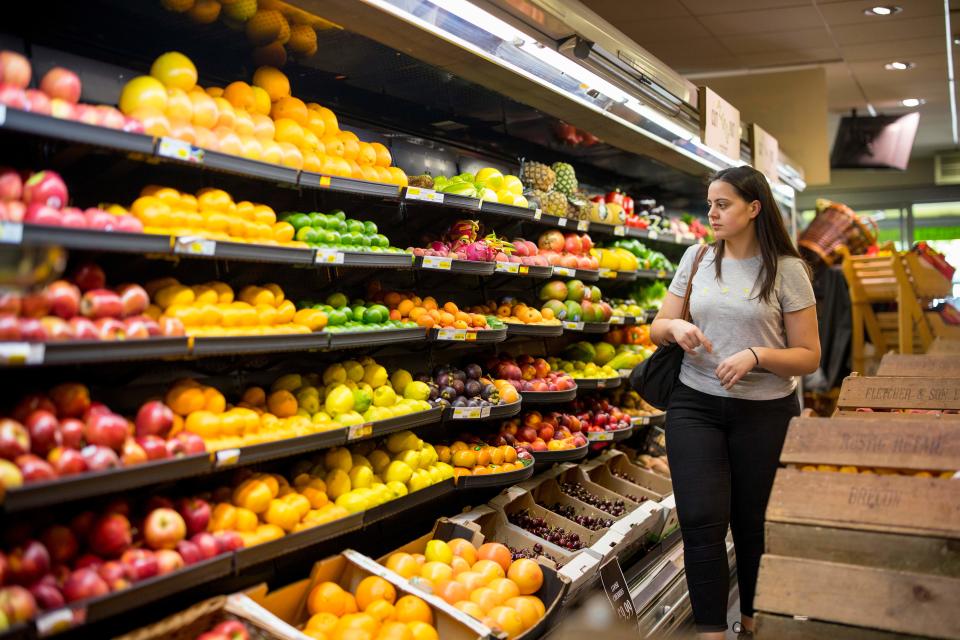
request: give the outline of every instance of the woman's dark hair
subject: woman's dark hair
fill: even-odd
[[[782,255],[802,259],[792,241],[786,227],[779,207],[773,196],[769,183],[763,174],[750,166],[746,165],[721,170],[711,177],[710,182],[721,181],[731,185],[738,194],[748,203],[759,201],[760,211],[754,220],[762,257],[761,284],[758,297],[765,303],[769,302],[775,287],[779,259]],[[721,267],[725,249],[724,240],[718,240],[714,243],[716,279],[721,280]]]

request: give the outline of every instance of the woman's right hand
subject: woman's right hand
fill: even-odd
[[[702,345],[708,353],[712,353],[712,344],[708,338],[702,333],[700,329],[690,322],[674,318],[671,322],[670,331],[673,341],[677,344],[686,352],[695,356],[695,350]]]

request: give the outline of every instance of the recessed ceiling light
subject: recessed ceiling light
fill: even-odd
[[[889,63],[885,64],[885,69],[890,70],[909,70],[915,68],[915,63],[902,61],[896,61]]]
[[[864,14],[870,16],[878,16],[885,17],[901,12],[902,8],[898,6],[888,5],[882,5],[880,6],[876,6],[864,10]]]
[[[909,98],[901,100],[901,105],[905,107],[916,107],[926,103],[925,99],[920,98]]]

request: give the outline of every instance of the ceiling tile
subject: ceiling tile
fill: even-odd
[[[719,36],[720,41],[732,52],[736,54],[749,54],[789,50],[791,51],[832,48],[833,42],[824,28],[774,32],[757,32],[750,34],[746,34],[727,36]]]
[[[637,2],[631,3],[620,0],[580,0],[583,4],[615,26],[625,20],[678,17],[690,17],[690,13],[683,5],[680,0],[658,0],[654,2]]]
[[[920,38],[924,37],[937,39],[944,42],[944,23],[942,17],[935,16],[910,19],[897,19],[878,21],[863,24],[841,25],[830,27],[840,46],[881,42],[908,38]]]
[[[873,3],[856,0],[842,0],[837,2],[817,2],[820,11],[830,26],[853,24],[871,24],[884,21],[897,21],[921,17],[938,16],[942,19],[944,7],[942,0],[911,0],[897,3],[903,8],[902,12],[889,17],[871,16],[864,14],[864,10],[870,7]]]
[[[699,20],[713,33],[719,37],[742,33],[773,32],[802,29],[823,28],[823,21],[820,15],[812,5],[804,6],[765,10],[746,11],[700,16]]]
[[[810,6],[812,2],[803,0],[680,0],[694,15],[706,15],[762,9],[767,9],[798,6]]]
[[[869,62],[854,62],[848,63],[850,68],[861,81],[877,82],[892,85],[929,81],[933,82],[946,81],[947,75],[946,56],[917,56],[906,58],[892,56]],[[907,60],[915,63],[917,67],[906,71],[892,71],[884,69],[884,65],[893,60]]]
[[[618,22],[616,26],[643,47],[650,48],[649,44],[667,41],[683,41],[693,44],[700,40],[711,36],[710,32],[694,19],[676,17],[670,18],[643,20],[625,20]]]
[[[889,40],[881,40],[861,44],[849,45],[841,45],[841,51],[845,59],[851,62],[885,59],[910,59],[914,56],[937,54],[945,57],[945,42],[943,38],[924,37]]]

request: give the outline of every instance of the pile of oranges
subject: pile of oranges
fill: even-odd
[[[411,292],[390,291],[377,293],[371,296],[371,300],[385,305],[391,310],[390,318],[396,320],[410,320],[425,328],[464,329],[490,329],[485,315],[480,313],[473,313],[461,310],[454,302],[450,301],[440,304],[433,296],[420,297]]]
[[[511,445],[493,446],[483,444],[469,445],[462,441],[458,440],[449,445],[435,445],[439,461],[451,464],[454,468],[454,477],[458,478],[462,476],[498,474],[523,469],[525,465],[523,460],[518,459],[518,451]]]
[[[544,578],[542,570],[538,563],[525,557],[514,561],[511,552],[505,545],[494,542],[486,543],[477,548],[468,540],[457,538],[448,541],[432,540],[427,543],[424,554],[395,553],[389,556],[385,564],[390,569],[408,580],[415,586],[429,587],[430,591],[458,609],[513,638],[518,636],[535,625],[545,614],[546,609],[542,601],[535,595],[541,588]]]
[[[557,325],[561,324],[551,309],[545,308],[541,310],[514,299],[504,299],[499,305],[494,301],[489,301],[482,305],[471,307],[470,311],[477,313],[496,315],[502,322],[520,324]]]
[[[398,595],[396,588],[388,581],[378,576],[371,575],[360,581],[353,593],[330,581],[321,582],[312,588],[307,598],[307,611],[311,615],[301,631],[308,636],[320,640],[439,640],[432,609],[423,599],[413,595]]]
[[[234,202],[230,194],[220,189],[206,188],[199,191],[194,195],[183,193],[173,188],[150,185],[143,189],[140,196],[131,204],[130,213],[142,222],[146,233],[181,236],[197,236],[209,239],[307,248],[308,244],[294,240],[295,228],[287,222],[277,220],[274,210],[269,206],[246,201]]]
[[[341,130],[336,116],[331,110],[316,103],[307,103],[291,95],[290,80],[278,68],[263,65],[255,71],[251,83],[236,80],[225,87],[202,87],[197,84],[198,75],[196,67],[188,57],[178,52],[168,52],[155,59],[149,75],[134,77],[123,88],[119,102],[120,111],[142,122],[147,134],[176,138],[201,148],[317,173],[406,186],[407,178],[403,171],[393,166],[390,152],[383,144],[362,142],[354,132]]]

